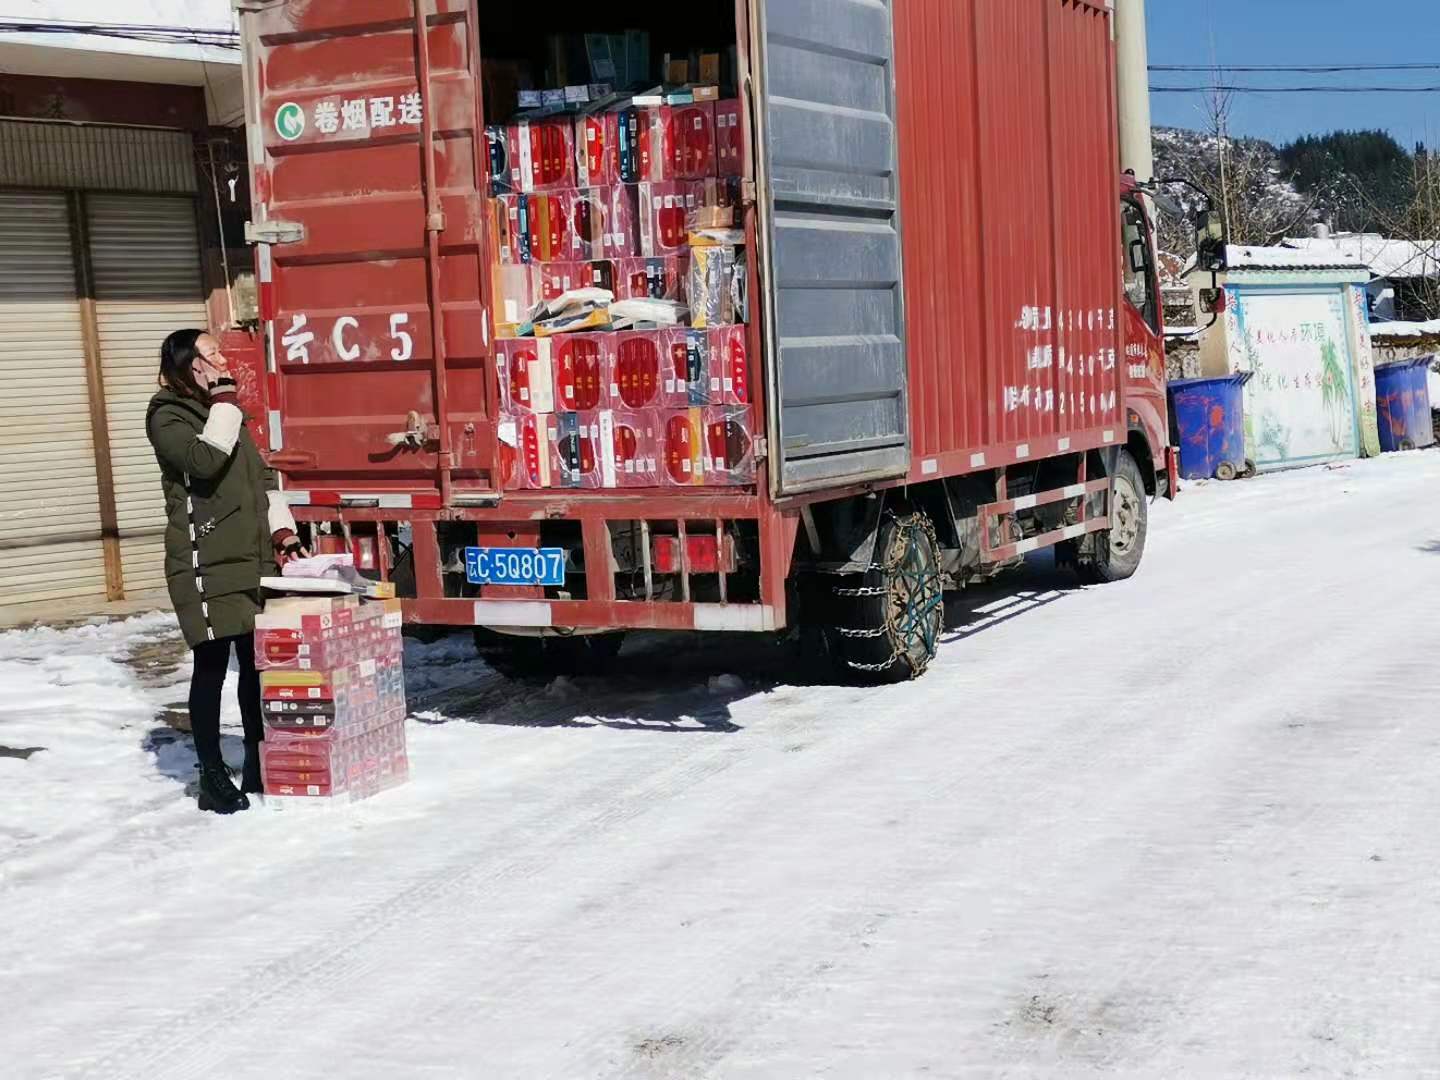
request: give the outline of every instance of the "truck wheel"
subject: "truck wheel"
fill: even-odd
[[[539,638],[507,635],[480,628],[475,631],[475,647],[480,658],[506,678],[518,681],[546,680],[559,676],[594,675],[607,673],[618,656],[624,639],[624,633]]]
[[[1112,478],[1111,497],[1111,529],[1095,534],[1093,556],[1077,564],[1077,571],[1082,581],[1088,584],[1100,584],[1128,579],[1136,573],[1143,557],[1148,530],[1148,506],[1141,472],[1133,458],[1125,449],[1117,453],[1115,474]]]
[[[878,685],[905,681],[921,676],[935,656],[944,623],[944,598],[937,537],[931,520],[921,512],[885,516],[881,523],[872,564],[866,573],[839,578],[833,589],[834,601],[826,632],[832,656],[847,678]]]

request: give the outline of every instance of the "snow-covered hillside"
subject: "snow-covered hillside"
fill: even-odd
[[[1230,139],[1227,146],[1226,179],[1232,194],[1230,217],[1235,242],[1246,244],[1275,243],[1283,236],[1307,234],[1313,199],[1302,195],[1287,178],[1275,147],[1259,139]],[[1207,132],[1161,127],[1153,130],[1155,175],[1160,178],[1180,177],[1197,184],[1219,202],[1220,190],[1219,138]],[[1193,231],[1188,222],[1175,222],[1161,217],[1161,249],[1186,259],[1194,252]],[[1203,199],[1194,192],[1177,184],[1165,189],[1184,206],[1191,217],[1203,207]]]

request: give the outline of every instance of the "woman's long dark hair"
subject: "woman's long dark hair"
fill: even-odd
[[[197,382],[193,372],[193,364],[199,356],[197,341],[207,331],[196,329],[182,329],[171,333],[163,342],[160,352],[160,365],[157,383],[163,388],[168,388],[178,395],[205,403],[209,403],[210,393]]]

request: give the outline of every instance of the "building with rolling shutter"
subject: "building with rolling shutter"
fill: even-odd
[[[158,471],[144,431],[145,406],[153,393],[160,343],[171,330],[185,326],[220,327],[232,320],[231,283],[249,268],[240,234],[248,211],[238,51],[229,44],[230,12],[227,0],[193,3],[120,1],[106,6],[107,24],[93,23],[93,3],[31,3],[15,7],[0,0],[0,264],[0,613],[12,616],[58,602],[130,598],[163,589],[163,512]]]

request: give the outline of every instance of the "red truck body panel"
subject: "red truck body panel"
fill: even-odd
[[[1111,443],[1124,428],[1121,376],[1118,156],[1110,16],[1100,5],[1043,0],[996,4],[987,0],[905,0],[894,7],[913,476],[968,472],[974,455],[984,454],[987,467],[1013,460],[1018,445],[1037,458],[1055,453],[1060,438]]]
[[[438,493],[440,456],[448,447],[456,489],[489,490],[494,444],[494,393],[487,375],[490,349],[485,318],[483,236],[485,161],[473,12],[460,0],[442,0],[427,33],[430,79],[422,89],[411,0],[281,4],[244,14],[255,205],[262,220],[300,224],[305,234],[301,242],[262,246],[259,264],[262,317],[269,322],[271,362],[281,424],[271,432],[273,450],[295,484],[328,488]],[[405,429],[412,410],[431,431],[422,446],[396,453],[387,437]],[[429,252],[427,197],[432,189],[445,223],[437,259]],[[433,126],[433,164],[423,154],[422,126]],[[432,283],[441,299],[438,320],[431,304]]]

